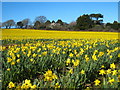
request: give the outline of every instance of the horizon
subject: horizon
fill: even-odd
[[[64,22],[69,23],[73,21],[77,21],[75,20],[80,16],[84,14],[90,14],[95,13],[95,14],[99,13],[103,15],[104,16],[103,21],[103,23],[111,23],[115,21],[118,21],[118,2],[2,2],[2,21],[4,22],[8,20],[12,19],[16,22],[21,21],[24,19],[28,18],[32,21],[30,22],[34,22],[34,19],[38,16],[45,16],[48,20],[53,21],[51,20],[58,21],[56,20],[60,19]]]

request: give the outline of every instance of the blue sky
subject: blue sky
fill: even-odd
[[[2,20],[3,22],[10,19],[14,19],[17,22],[26,18],[30,18],[31,21],[34,21],[35,17],[40,16],[46,16],[48,20],[52,21],[53,20],[57,21],[59,19],[63,19],[61,20],[68,23],[76,20],[80,15],[87,14],[96,13],[100,13],[104,15],[104,22],[113,22],[114,20],[118,21],[118,2],[3,2],[2,5]]]
[[[2,0],[2,2],[116,2],[120,1],[120,0]]]

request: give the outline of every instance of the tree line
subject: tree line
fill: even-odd
[[[88,31],[110,31],[119,32],[120,30],[120,23],[119,23],[116,21],[115,21],[112,23],[103,23],[103,17],[105,17],[101,14],[85,14],[83,15],[78,17],[77,20],[72,22],[68,24],[69,23],[64,22],[60,19],[58,19],[55,23],[54,19],[53,21],[48,20],[45,16],[39,16],[35,18],[34,22],[31,22],[30,19],[27,18],[22,20],[18,22],[16,22],[13,20],[7,20],[6,22],[0,23],[0,28],[3,27],[7,29],[9,29],[14,26],[15,28],[26,29],[38,29],[53,30],[60,30],[75,31],[85,30]]]

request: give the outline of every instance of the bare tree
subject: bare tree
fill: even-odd
[[[76,23],[77,22],[74,21],[70,22],[68,26],[68,30],[75,30],[76,24]]]
[[[34,24],[34,28],[37,29],[39,29],[41,24],[39,21],[36,21]]]
[[[3,23],[2,24],[3,27],[6,27],[6,30],[8,28],[12,28],[10,27],[15,25],[15,24],[14,20],[9,20]]]
[[[27,19],[22,20],[22,22],[26,29],[27,27],[28,29],[28,25],[30,24],[30,19],[26,18]]]
[[[0,29],[2,27],[2,23],[0,21]]]
[[[39,16],[35,18],[35,22],[38,21],[41,23],[45,23],[47,20],[48,19],[44,16]]]
[[[77,22],[73,21],[72,22],[71,21],[69,25],[74,26],[77,24],[75,23]]]
[[[63,25],[64,24],[62,20],[60,19],[57,20],[59,21],[55,22],[61,25]]]

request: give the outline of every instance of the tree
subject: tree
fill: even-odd
[[[40,27],[40,24],[42,24],[38,21],[37,20],[34,24],[34,28],[37,29],[41,28]]]
[[[51,24],[50,20],[48,20],[45,22],[46,25],[50,25]]]
[[[6,27],[6,30],[8,28],[12,28],[10,27],[15,25],[15,24],[14,20],[9,20],[5,22],[1,25],[4,27]]]
[[[104,21],[101,19],[100,21],[99,18],[104,18],[103,17],[103,15],[101,14],[91,14],[89,15],[91,19],[92,19],[95,24],[99,24],[99,25]],[[95,20],[94,21],[94,19],[95,19]]]
[[[51,30],[51,24],[50,20],[48,20],[45,22],[45,26],[44,27],[49,30],[50,28]]]
[[[2,27],[6,27],[7,30],[8,26],[7,22],[3,22],[2,25]]]
[[[25,28],[27,28],[30,22],[30,19],[27,18],[27,19],[22,20],[23,26],[25,26]]]
[[[116,21],[112,22],[114,23],[107,23],[106,26],[107,28],[108,26],[116,31],[117,29],[117,32],[120,28],[120,23],[119,23]]]
[[[95,14],[91,14],[89,15],[92,20],[94,20],[95,16]]]
[[[24,25],[23,25],[22,21],[21,21],[17,22],[18,29],[19,28],[23,28]]]
[[[75,23],[77,22],[73,21],[72,22],[71,21],[69,25],[74,26],[77,24]]]
[[[60,23],[58,24],[63,25],[63,23],[61,19],[57,19],[59,20],[55,23]]]
[[[39,16],[35,18],[35,22],[38,21],[41,23],[45,23],[47,20],[48,19],[44,16]]]
[[[103,18],[103,15],[101,14],[95,14],[95,17],[98,22],[99,17],[100,18]]]
[[[93,27],[93,23],[92,20],[91,20],[89,15],[87,13],[85,16],[85,14],[77,18],[76,22],[77,24],[76,23],[76,28],[81,29],[79,30],[83,30],[88,29]]]
[[[0,29],[2,27],[2,23],[0,21]]]
[[[76,22],[75,21],[71,22],[68,26],[68,30],[75,30],[76,24]]]
[[[118,27],[120,30],[120,23],[118,23]]]
[[[111,28],[112,28],[116,30],[120,29],[119,28],[119,23],[116,21],[115,20],[111,26]]]
[[[95,18],[97,21],[99,18],[103,18],[103,15],[99,13],[100,14],[92,14],[88,15],[92,18],[91,19]]]
[[[106,26],[110,26],[111,28],[112,24],[111,23],[107,23]]]
[[[52,22],[53,23],[55,23],[54,19]]]

